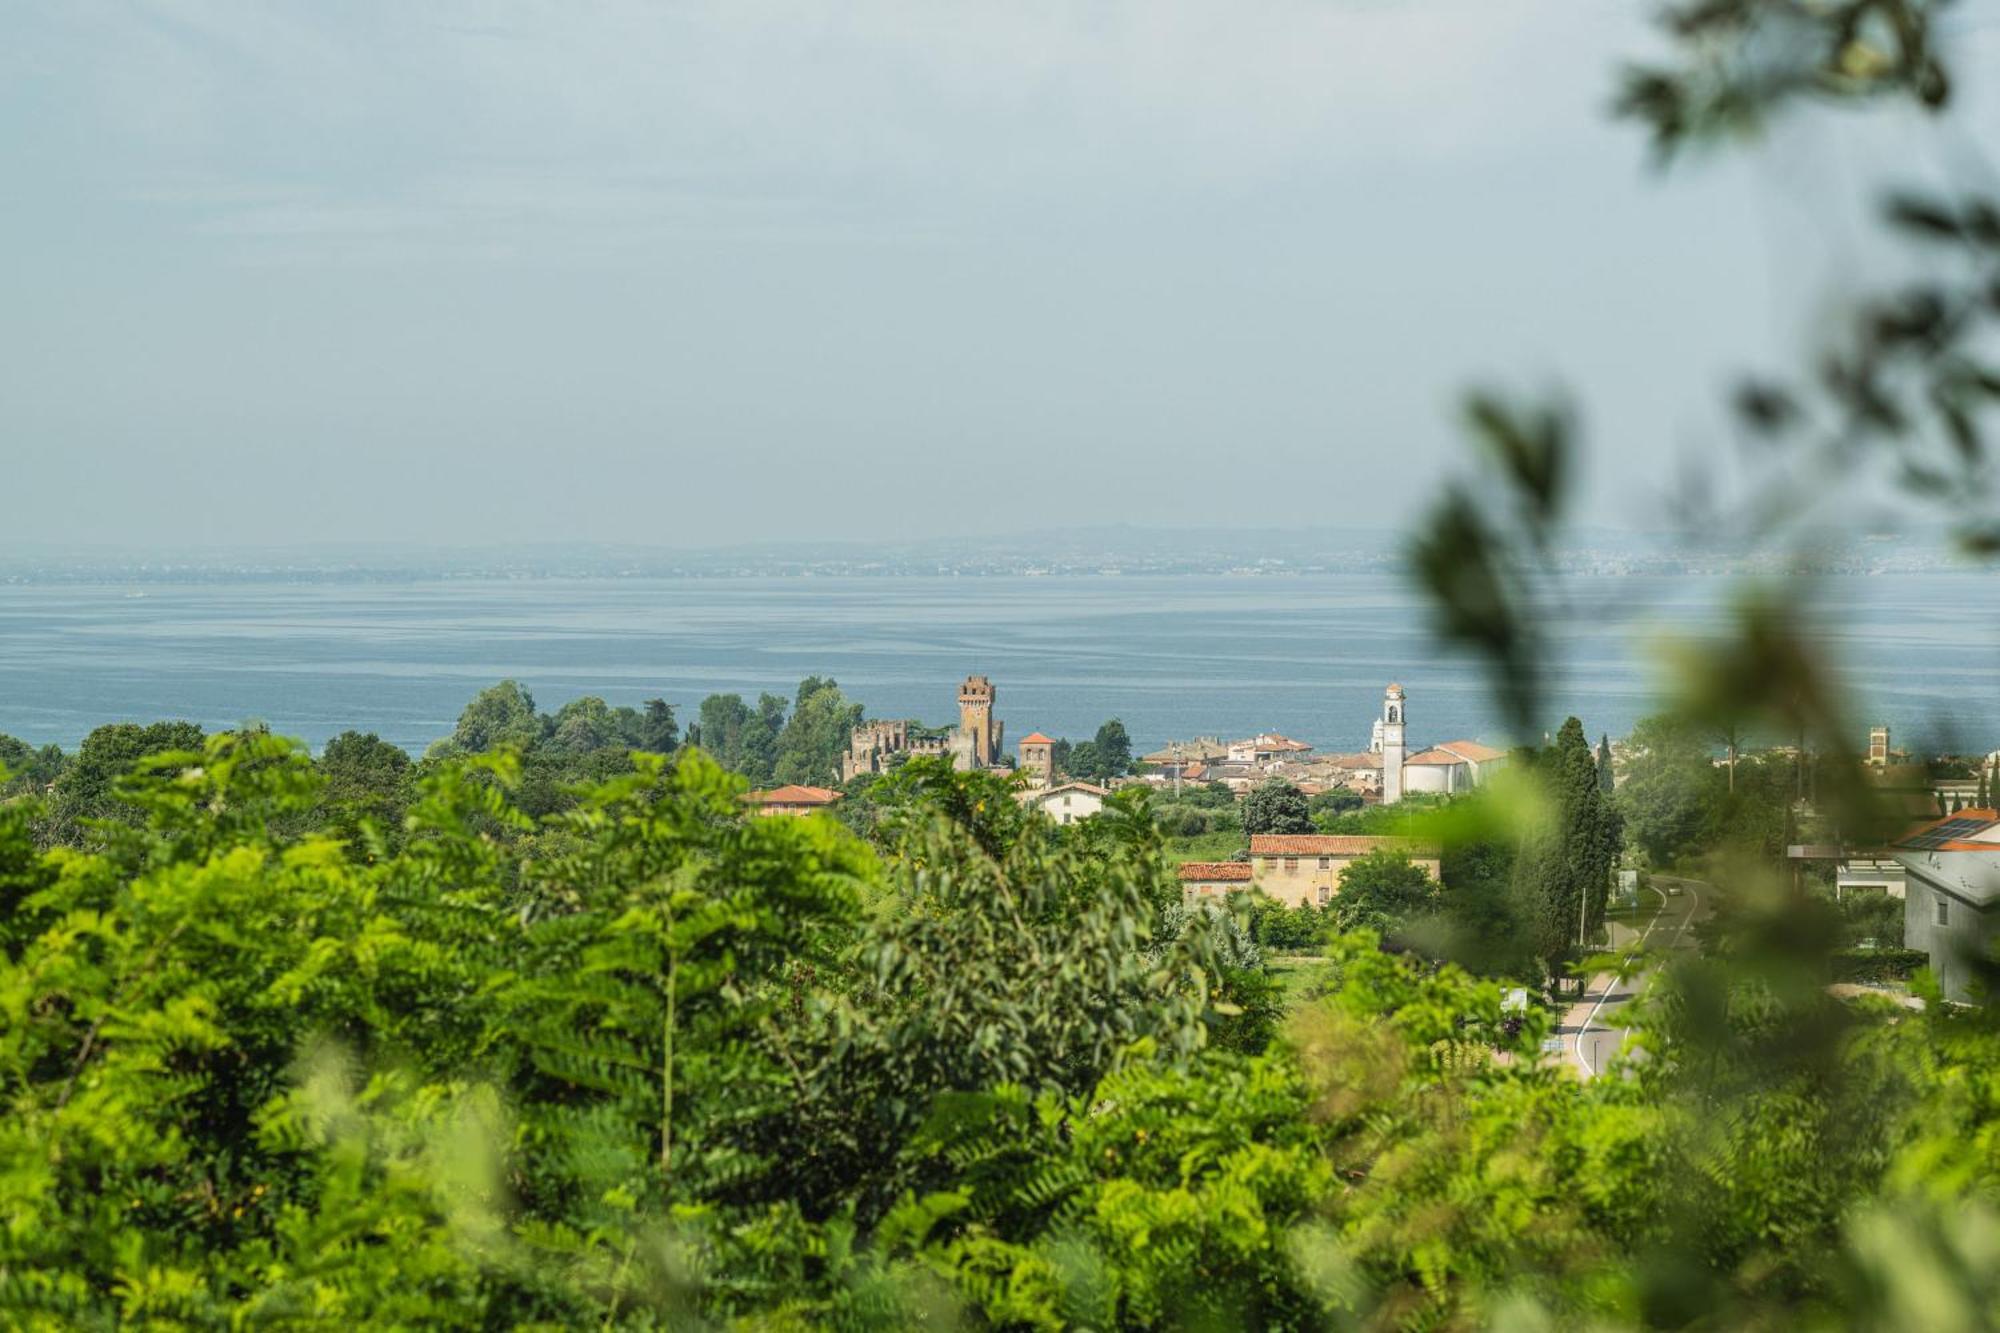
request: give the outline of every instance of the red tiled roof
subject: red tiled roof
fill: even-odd
[[[1380,850],[1406,852],[1415,855],[1435,855],[1436,848],[1410,838],[1382,836],[1336,835],[1266,835],[1252,835],[1250,849],[1253,856],[1296,856],[1300,855],[1357,856]]]
[[[1423,751],[1404,760],[1406,766],[1451,766],[1467,762],[1462,756],[1441,748]]]
[[[842,792],[818,787],[793,784],[766,791],[754,791],[746,795],[745,799],[761,805],[821,805],[830,804],[842,799]]]
[[[1381,756],[1370,752],[1355,753],[1324,756],[1321,761],[1338,768],[1357,769],[1379,768],[1383,765]]]
[[[1051,787],[1033,794],[1037,799],[1063,791],[1078,791],[1102,797],[1111,795],[1109,789],[1080,781],[1074,781]]]
[[[1037,731],[1022,738],[1020,744],[1024,746],[1032,744],[1054,744],[1053,739]]]
[[[1481,763],[1505,757],[1505,751],[1468,740],[1455,740],[1440,744],[1437,749],[1449,751],[1475,763]]]
[[[1210,881],[1249,882],[1252,877],[1252,865],[1247,862],[1187,862],[1178,867],[1181,880],[1202,882]]]

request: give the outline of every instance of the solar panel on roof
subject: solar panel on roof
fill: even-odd
[[[1982,818],[1951,818],[1908,839],[1902,845],[1914,849],[1925,850],[1936,849],[1947,843],[1983,830],[1992,821]]]

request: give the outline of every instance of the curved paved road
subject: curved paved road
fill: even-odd
[[[1651,970],[1618,980],[1615,973],[1601,973],[1591,978],[1581,999],[1567,1008],[1557,1029],[1565,1062],[1573,1066],[1581,1077],[1596,1077],[1623,1043],[1627,1030],[1616,1025],[1618,1010],[1644,987]],[[1694,943],[1688,928],[1709,911],[1705,900],[1712,887],[1703,882],[1656,875],[1653,881],[1663,900],[1663,909],[1642,933],[1615,922],[1609,926],[1612,948],[1645,944],[1651,947],[1692,948]],[[1683,891],[1676,894],[1661,891],[1677,884]]]

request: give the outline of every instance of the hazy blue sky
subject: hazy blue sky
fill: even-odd
[[[1728,367],[1772,353],[1821,313],[1828,273],[1864,253],[1852,210],[1885,145],[1855,146],[1837,121],[1783,137],[1759,162],[1653,174],[1637,131],[1605,119],[1616,61],[1653,46],[1633,0],[1327,0],[1323,3],[1000,3],[567,0],[539,3],[20,0],[0,11],[0,449],[6,452],[6,537],[41,541],[611,540],[673,543],[1008,530],[1083,522],[1396,522],[1454,459],[1453,392],[1470,380],[1574,385],[1606,460],[1593,480],[1594,517],[1618,523],[1703,433]],[[1970,23],[1960,59],[1995,67],[1995,30]]]

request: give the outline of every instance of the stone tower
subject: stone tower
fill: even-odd
[[[1027,775],[1033,786],[1042,787],[1053,785],[1053,753],[1054,739],[1035,731],[1022,739],[1018,749],[1018,770]]]
[[[960,720],[958,740],[968,760],[963,767],[974,769],[1000,768],[1002,762],[1002,726],[994,719],[995,689],[987,677],[974,675],[966,677],[959,694]]]
[[[1386,804],[1398,803],[1403,793],[1403,769],[1406,756],[1406,703],[1401,684],[1392,683],[1386,688],[1381,726],[1382,783],[1381,800]]]
[[[1868,764],[1881,768],[1889,763],[1890,753],[1890,728],[1886,725],[1878,725],[1871,728],[1869,743]]]

